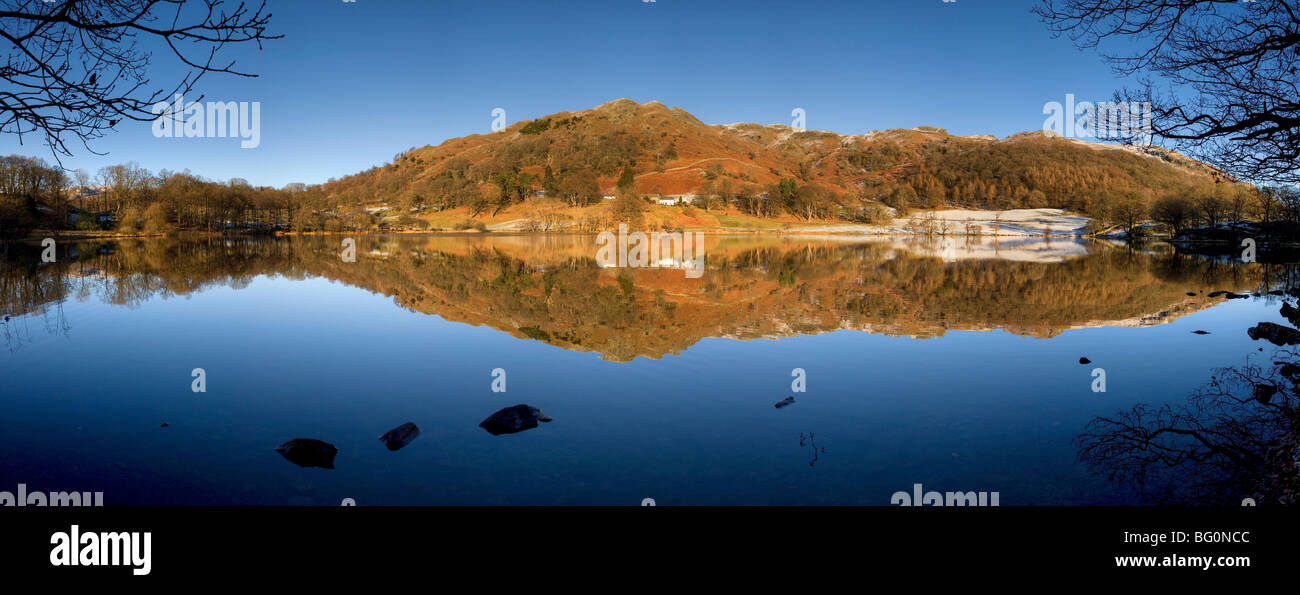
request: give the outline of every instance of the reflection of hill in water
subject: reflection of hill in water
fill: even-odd
[[[706,236],[706,274],[695,280],[674,269],[602,269],[596,265],[594,237],[553,235],[533,236],[358,236],[356,263],[341,262],[338,236],[276,239],[135,240],[63,247],[58,264],[40,264],[38,246],[10,246],[0,278],[0,299],[9,314],[31,313],[68,297],[95,297],[114,304],[131,305],[162,295],[191,293],[213,285],[242,287],[260,274],[292,278],[323,277],[390,296],[402,307],[459,322],[482,325],[570,349],[596,352],[618,361],[677,353],[705,337],[748,339],[855,329],[892,335],[938,336],[949,330],[1003,329],[1026,336],[1051,337],[1068,328],[1099,324],[1154,324],[1207,307],[1221,299],[1186,295],[1186,291],[1252,289],[1272,273],[1266,264],[1233,265],[1186,256],[1144,254],[1109,246],[1062,241],[965,244],[964,239],[932,244],[919,241],[773,236]]]

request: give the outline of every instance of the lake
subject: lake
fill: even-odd
[[[46,263],[39,244],[7,244],[0,279],[3,345],[0,360],[0,490],[102,492],[105,505],[379,505],[503,504],[696,505],[890,505],[893,493],[914,490],[998,492],[1001,505],[1146,504],[1152,497],[1079,456],[1091,421],[1138,406],[1180,406],[1223,367],[1272,362],[1277,346],[1246,334],[1261,321],[1287,324],[1278,290],[1296,286],[1294,265],[1183,253],[1165,245],[1141,247],[1054,238],[915,239],[777,235],[706,235],[697,242],[705,264],[699,272],[663,255],[646,267],[603,266],[593,235],[356,236],[353,256],[341,236],[60,241]],[[521,403],[554,419],[518,433],[494,435],[479,425],[494,412]],[[319,440],[338,448],[331,468],[300,466],[275,449],[299,437]],[[421,434],[396,451],[378,437],[410,421]],[[1256,294],[1231,300],[1215,290]],[[1228,501],[1243,495],[1220,487]]]

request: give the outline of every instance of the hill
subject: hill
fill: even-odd
[[[564,112],[513,124],[495,133],[472,135],[403,152],[391,163],[321,185],[321,197],[330,206],[387,204],[393,216],[435,218],[434,214],[456,209],[460,217],[490,216],[526,203],[551,201],[553,209],[615,203],[602,199],[622,190],[645,200],[696,194],[696,206],[707,212],[731,210],[755,217],[783,217],[801,220],[834,219],[862,222],[880,221],[894,211],[948,207],[976,209],[1062,208],[1110,221],[1127,201],[1139,201],[1146,207],[1166,196],[1195,197],[1254,191],[1211,168],[1167,149],[1091,143],[1031,131],[1000,139],[989,136],[954,136],[939,128],[923,127],[852,134],[796,129],[782,124],[706,124],[680,108],[620,99],[587,110]],[[572,212],[559,215],[571,226]]]

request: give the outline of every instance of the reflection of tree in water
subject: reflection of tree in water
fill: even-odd
[[[811,447],[813,456],[809,463],[810,467],[814,466],[819,459],[819,455],[825,452],[825,447],[818,447],[815,442],[815,433],[809,432],[806,436],[802,433],[800,433],[800,448],[807,446]]]
[[[1193,393],[1182,405],[1155,408],[1140,404],[1115,416],[1094,419],[1077,439],[1080,458],[1091,467],[1130,488],[1143,500],[1159,504],[1240,504],[1244,498],[1253,498],[1260,504],[1294,504],[1300,494],[1297,459],[1300,454],[1300,355],[1294,347],[1277,350],[1265,365],[1248,364],[1217,370],[1210,382]]]
[[[11,353],[18,351],[24,344],[36,341],[32,324],[39,324],[47,335],[61,334],[66,336],[71,328],[63,307],[67,297],[75,286],[62,273],[48,274],[39,274],[36,268],[58,267],[58,263],[19,262],[10,257],[16,250],[11,251],[11,245],[5,244],[0,257],[0,296],[9,296],[0,301],[0,306],[5,308],[0,314],[0,334],[4,339],[6,349]],[[16,282],[24,278],[31,280],[25,283]]]
[[[1220,300],[1187,291],[1202,288],[1239,290],[1258,285],[1269,264],[1217,262],[1089,244],[1085,255],[1058,263],[976,259],[951,262],[898,249],[893,241],[834,242],[766,237],[711,237],[705,279],[690,279],[672,269],[602,269],[596,264],[594,236],[490,236],[480,237],[358,236],[356,263],[340,259],[341,235],[280,238],[194,236],[103,242],[60,242],[58,263],[40,263],[40,244],[12,244],[0,270],[0,312],[24,316],[65,298],[91,299],[132,308],[153,299],[190,295],[209,287],[244,287],[261,275],[290,279],[325,278],[389,296],[397,306],[463,323],[482,325],[568,349],[595,352],[615,362],[678,353],[708,336],[746,340],[854,329],[899,336],[933,337],[955,329],[1002,329],[1022,335],[1050,337],[1075,326],[1116,320],[1163,321],[1216,305]]]

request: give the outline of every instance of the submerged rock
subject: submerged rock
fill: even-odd
[[[788,406],[796,402],[793,396],[788,396],[775,404],[775,408],[780,409]]]
[[[1290,345],[1300,345],[1300,331],[1274,323],[1265,322],[1261,322],[1256,326],[1247,330],[1248,334],[1252,340],[1265,339],[1277,346]]]
[[[334,459],[338,451],[336,447],[328,443],[316,439],[298,438],[285,443],[274,449],[286,459],[293,463],[302,467],[316,467],[330,469],[334,468]]]
[[[1207,331],[1201,330],[1196,330],[1191,332],[1194,334],[1203,335],[1211,334]]]
[[[1086,357],[1082,357],[1078,360],[1080,364],[1086,365],[1091,363],[1090,359]]]
[[[390,451],[397,451],[407,445],[421,434],[420,430],[413,422],[407,422],[385,433],[379,438]]]
[[[520,404],[510,407],[504,408],[494,413],[478,425],[493,435],[498,435],[518,432],[537,427],[539,422],[551,422],[552,418],[544,414],[537,408],[524,404]]]

